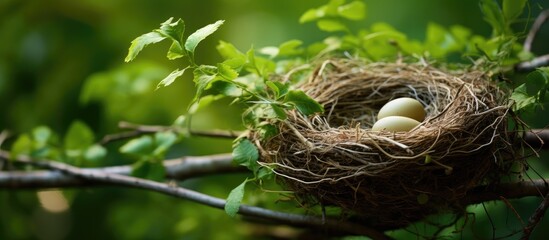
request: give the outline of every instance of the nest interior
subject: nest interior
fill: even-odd
[[[349,60],[331,60],[321,63],[307,81],[297,86],[325,107],[325,113],[307,118],[295,111],[290,113],[288,119],[279,124],[280,134],[270,139],[258,141],[262,165],[270,167],[285,186],[294,191],[297,198],[310,205],[315,204],[341,207],[345,212],[362,217],[378,225],[401,226],[422,219],[428,215],[445,211],[464,210],[461,202],[471,188],[498,180],[502,170],[509,166],[509,139],[506,116],[509,110],[506,96],[484,73],[477,71],[466,71],[452,73],[421,64],[387,63],[365,63]],[[409,132],[375,132],[370,130],[379,109],[390,100],[399,97],[410,97],[419,100],[425,108],[428,116],[420,125]]]

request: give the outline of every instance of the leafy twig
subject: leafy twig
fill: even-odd
[[[37,161],[25,156],[18,156],[17,161],[38,166],[54,170],[91,182],[115,184],[128,187],[137,188],[154,191],[179,198],[185,199],[216,208],[223,209],[226,203],[223,199],[217,198],[188,189],[158,182],[102,171],[89,171],[59,162],[47,161]],[[311,216],[279,212],[252,206],[245,205],[241,205],[239,209],[238,213],[245,216],[255,217],[280,223],[295,226],[319,229],[326,229],[331,231],[349,234],[355,234],[368,236],[374,239],[391,239],[377,230],[350,222],[345,222],[334,219],[326,219],[325,223],[321,218]],[[6,152],[2,151],[0,157],[5,158]]]

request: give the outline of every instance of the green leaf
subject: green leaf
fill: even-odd
[[[527,2],[527,0],[503,0],[503,14],[508,22],[511,22],[518,18],[522,13]]]
[[[155,135],[155,143],[156,147],[153,152],[153,155],[159,157],[163,157],[164,155],[171,146],[176,142],[177,138],[176,134],[170,131],[166,131],[168,132],[157,132]]]
[[[545,74],[541,71],[539,69],[528,74],[526,78],[526,93],[529,95],[534,95],[538,94],[541,90],[545,90],[546,87],[549,82],[549,76]]]
[[[238,164],[246,167],[251,170],[255,172],[258,168],[257,160],[259,159],[259,153],[257,148],[250,140],[246,139],[239,139],[233,146],[233,151],[232,153],[233,161]]]
[[[219,100],[220,99],[224,97],[221,95],[207,95],[203,97],[202,97],[196,101],[191,104],[188,111],[189,114],[193,114],[197,112],[199,110],[204,108],[208,106],[215,101]]]
[[[274,125],[267,123],[265,124],[263,124],[258,127],[258,130],[261,137],[266,140],[271,138],[275,136],[279,133],[278,128]]]
[[[133,60],[146,45],[157,43],[165,39],[166,37],[156,32],[151,32],[142,35],[133,40],[131,43],[128,54],[125,59],[125,62],[129,62]]]
[[[300,17],[299,22],[300,23],[304,23],[313,21],[323,17],[325,15],[323,11],[320,11],[314,8],[308,10]]]
[[[39,126],[39,127],[34,128],[32,132],[33,139],[37,146],[40,147],[45,146],[53,135],[52,130],[47,127],[43,126]]]
[[[288,92],[288,93],[285,97],[285,102],[291,103],[292,104],[296,107],[298,111],[307,116],[315,113],[322,112],[324,111],[323,107],[317,102],[313,99],[306,95],[303,91],[299,90],[292,90]]]
[[[185,49],[190,52],[194,54],[195,49],[200,42],[213,33],[224,23],[224,20],[220,20],[212,24],[210,24],[200,29],[199,29],[190,35],[187,39],[185,43]]]
[[[174,41],[181,45],[182,43],[185,27],[184,21],[182,19],[178,19],[177,21],[172,23],[173,18],[168,19],[168,20],[161,24],[160,29],[155,30],[155,32],[157,32],[165,36],[170,38]]]
[[[165,179],[165,167],[163,166],[162,161],[151,161],[146,159],[142,159],[134,164],[132,167],[132,176],[149,179],[155,181],[161,181]]]
[[[266,85],[275,93],[275,99],[277,99],[281,97],[283,97],[288,93],[289,89],[289,83],[283,83],[276,81],[265,81]]]
[[[33,147],[33,143],[31,138],[26,134],[21,134],[17,139],[11,147],[11,156],[14,158],[20,155],[29,155],[31,152]]]
[[[184,74],[184,72],[190,67],[186,67],[186,68],[180,70],[178,69],[175,70],[162,80],[159,83],[156,88],[157,89],[171,85],[176,79]]]
[[[272,104],[270,106],[278,119],[283,120],[285,120],[287,117],[287,115],[283,108],[282,108],[279,106]]]
[[[133,139],[128,142],[125,144],[120,148],[120,152],[126,154],[131,154],[139,156],[140,155],[146,155],[150,154],[153,150],[154,146],[154,142],[151,136],[146,135],[139,138]]]
[[[239,210],[242,200],[244,196],[245,188],[245,186],[248,181],[248,179],[247,179],[235,188],[230,192],[226,200],[226,203],[224,207],[226,213],[231,217],[235,217]]]
[[[220,41],[216,48],[220,54],[224,59],[242,58],[244,59],[246,58],[245,54],[244,54],[237,49],[233,44],[227,42],[221,41]]]
[[[364,2],[360,1],[354,1],[350,3],[339,7],[338,8],[338,12],[340,16],[351,20],[361,20],[365,18],[366,14],[366,6]]]
[[[531,95],[527,94],[526,88],[526,84],[523,84],[516,88],[515,88],[511,95],[510,99],[511,99],[515,102],[513,106],[513,110],[516,111],[531,109],[535,106],[537,102],[536,97]]]
[[[214,82],[213,82],[208,90],[209,91],[204,94],[206,95],[210,94],[211,95],[219,95],[231,97],[238,97],[242,96],[243,92],[242,89],[239,88],[234,84],[230,82],[224,81],[216,81]]]
[[[185,56],[186,54],[180,44],[174,41],[170,47],[167,54],[167,58],[170,60],[174,60]]]
[[[89,161],[97,161],[102,159],[107,155],[107,151],[103,146],[96,144],[91,146],[84,152],[84,158]]]
[[[295,40],[290,40],[283,43],[278,47],[278,51],[277,56],[289,56],[298,55],[303,53],[303,49],[298,48],[304,43],[300,40],[297,40],[293,39]]]
[[[161,87],[165,87],[171,85],[177,78],[181,77],[184,73],[189,67],[185,67],[187,68],[181,69],[182,70],[177,69],[172,72],[162,80],[158,84],[156,89],[160,88]]]
[[[508,28],[505,21],[502,11],[496,2],[497,1],[491,0],[481,0],[480,3],[481,9],[484,15],[484,19],[492,26],[495,35],[502,35],[508,33]]]
[[[64,138],[64,145],[65,149],[84,149],[94,144],[94,134],[92,130],[84,123],[80,121],[73,121],[69,128],[69,129]]]
[[[230,66],[226,64],[222,63],[218,63],[217,65],[218,75],[219,76],[226,80],[231,81],[238,77],[239,73],[236,71]]]
[[[217,73],[217,68],[213,66],[201,65],[193,71],[194,78],[193,79],[197,88],[195,98],[194,96],[193,102],[196,102],[202,95],[203,91],[209,87],[211,83],[215,81],[217,76],[216,71]]]
[[[317,25],[320,30],[328,32],[333,32],[342,31],[344,32],[349,31],[346,25],[341,22],[337,20],[326,19],[322,19],[317,22]]]

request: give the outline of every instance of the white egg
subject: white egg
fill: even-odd
[[[392,100],[387,103],[379,110],[378,115],[378,120],[390,116],[401,116],[411,118],[421,122],[425,119],[426,114],[425,110],[420,102],[412,98],[405,97],[399,98]]]
[[[380,131],[385,130],[383,131],[398,132],[407,132],[414,128],[415,127],[421,123],[419,122],[414,119],[406,117],[398,116],[389,116],[378,120],[372,127],[373,132],[374,131]]]

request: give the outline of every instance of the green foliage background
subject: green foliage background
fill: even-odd
[[[300,25],[297,21],[304,11],[322,4],[316,0],[214,0],[192,1],[131,1],[5,0],[0,2],[0,129],[8,129],[15,134],[27,132],[38,125],[45,125],[64,135],[73,120],[79,119],[91,127],[97,138],[117,130],[117,123],[122,120],[144,124],[170,124],[185,111],[194,94],[194,85],[188,75],[177,81],[170,87],[154,91],[159,80],[179,66],[179,61],[165,61],[165,51],[158,48],[145,49],[133,64],[123,63],[130,42],[138,35],[149,31],[170,17],[184,18],[189,33],[220,18],[226,20],[224,26],[212,36],[202,42],[197,51],[196,62],[201,63],[219,62],[221,58],[214,49],[219,40],[230,42],[244,52],[252,45],[259,47],[279,44],[290,39],[300,39],[307,43],[318,41],[327,36],[311,24]],[[70,211],[60,214],[47,213],[38,204],[35,191],[0,191],[0,239],[235,239],[243,236],[252,238],[252,225],[230,218],[223,211],[145,191],[107,187],[63,191],[72,203]],[[477,1],[471,0],[438,1],[434,0],[388,0],[384,1],[367,1],[367,19],[355,25],[364,28],[375,22],[386,22],[415,39],[423,40],[428,22],[434,22],[446,27],[456,24],[462,25],[483,36],[489,36],[492,28],[483,20]],[[241,129],[241,119],[237,107],[228,107],[223,103],[217,103],[193,117],[193,129]],[[200,138],[185,139],[167,154],[170,157],[231,152],[231,141]],[[223,198],[247,176],[234,174],[186,181],[184,186]],[[489,204],[488,209],[493,219],[504,219],[497,225],[498,236],[521,227],[508,208],[500,204]],[[471,234],[470,226],[463,236],[491,237],[491,227],[482,207],[476,207],[477,218]],[[540,199],[532,198],[517,202],[516,209],[525,216],[532,212]],[[545,26],[534,46],[533,52],[543,54],[549,51],[545,43],[549,37],[549,32]],[[543,127],[549,115],[546,109],[526,117],[533,127]],[[530,13],[533,17],[549,5],[546,1],[530,1]],[[133,162],[110,153],[104,165],[129,164]],[[536,169],[547,177],[549,164],[532,163]],[[549,230],[541,228],[536,231],[536,236],[549,235]],[[406,233],[395,233],[402,238]]]

